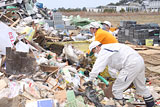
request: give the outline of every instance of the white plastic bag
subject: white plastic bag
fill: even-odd
[[[0,51],[1,49],[0,54],[5,55],[6,55],[6,47],[11,47],[12,48],[16,39],[17,35],[18,36],[15,31],[14,31],[9,27],[5,24],[1,22],[0,23]]]
[[[29,53],[29,46],[21,41],[19,41],[16,45],[16,51],[20,52],[24,52]]]

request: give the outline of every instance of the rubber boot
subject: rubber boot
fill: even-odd
[[[145,104],[146,102],[146,107],[154,107],[155,105],[154,98],[153,100],[152,94],[151,96],[144,98]]]

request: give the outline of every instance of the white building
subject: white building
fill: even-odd
[[[145,8],[145,11],[150,12],[160,12],[160,0],[147,0],[143,1],[143,4]]]
[[[100,12],[104,12],[104,9],[100,8],[96,8],[92,7],[94,8],[86,8],[87,10],[87,12],[96,12],[96,13]]]
[[[105,9],[112,9],[117,12],[120,12],[121,10],[125,10],[125,12],[136,12],[140,11],[155,12],[160,12],[160,0],[144,0],[142,3],[142,4],[137,3],[133,2],[129,2],[125,5],[117,6],[113,5],[109,5],[105,6],[102,8],[87,8],[87,12],[104,12]]]
[[[112,9],[116,11],[116,12],[120,12],[122,9],[126,11],[124,12],[135,12],[143,10],[142,9],[142,7],[140,6],[126,6],[128,5],[124,6],[115,6],[109,5],[105,7],[107,8],[105,9]]]

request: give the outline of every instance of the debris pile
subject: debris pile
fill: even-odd
[[[88,74],[92,67],[93,63],[90,57],[86,57],[84,50],[87,50],[89,42],[87,41],[78,41],[81,40],[88,40],[93,36],[89,33],[88,24],[93,20],[85,19],[82,20],[78,15],[76,18],[70,17],[71,18],[63,17],[62,18],[62,14],[50,9],[44,8],[42,3],[39,3],[34,0],[11,0],[0,2],[1,9],[0,24],[0,42],[1,40],[0,49],[0,106],[11,107],[80,107],[119,107],[119,103],[113,100],[112,89],[112,84],[113,80],[109,77],[103,77],[103,75],[100,76],[92,82],[88,82]],[[134,87],[128,89],[123,93],[128,107],[135,105],[140,105],[145,106],[143,99],[139,96],[136,96]],[[152,86],[150,79],[147,83],[150,90],[152,94],[156,101],[157,105],[160,105],[160,86]],[[73,44],[77,44],[80,46],[78,48]],[[64,42],[69,41],[71,42]]]

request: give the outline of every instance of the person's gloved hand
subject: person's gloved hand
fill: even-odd
[[[92,81],[88,81],[84,83],[83,86],[88,86],[93,84]]]
[[[89,71],[85,70],[87,71],[84,71],[84,75],[87,77],[89,77]]]

